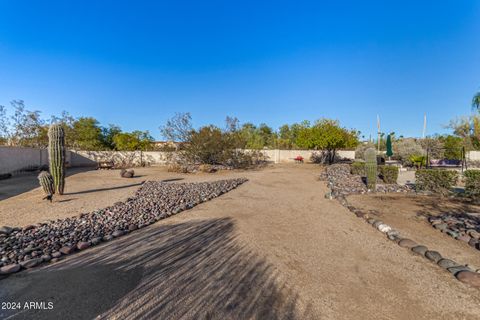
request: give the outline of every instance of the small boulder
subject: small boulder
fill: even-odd
[[[24,268],[28,269],[36,266],[40,264],[43,260],[40,258],[34,258],[36,259],[31,259],[20,262],[20,265]]]
[[[461,265],[457,266],[455,266],[447,269],[448,271],[454,275],[455,275],[460,272],[465,271],[474,271],[469,268],[469,267]]]
[[[422,256],[426,255],[425,254],[428,250],[428,248],[427,247],[422,245],[417,245],[419,246],[412,247],[412,249],[411,249],[413,252]]]
[[[115,230],[112,234],[113,237],[119,237],[125,234],[125,231],[121,230]]]
[[[425,253],[425,257],[431,261],[438,263],[439,260],[443,258],[442,257],[440,253],[436,251],[430,251],[430,250]]]
[[[8,235],[12,233],[14,229],[10,227],[6,226],[2,226],[1,228],[0,226],[0,234],[3,234]]]
[[[65,246],[59,249],[60,253],[65,254],[63,255],[67,255],[73,253],[75,251],[75,247]]]
[[[455,275],[458,280],[462,282],[477,288],[480,288],[480,273],[478,273],[470,271],[460,271]]]
[[[19,271],[21,267],[20,264],[10,264],[5,266],[4,266],[0,268],[0,274],[9,274],[14,273]]]
[[[417,243],[412,240],[408,239],[403,239],[398,242],[398,245],[404,248],[408,248],[410,249],[418,245],[417,244]]]
[[[442,258],[437,263],[439,266],[445,269],[451,268],[454,267],[459,266],[459,264],[452,260],[448,259]]]
[[[88,242],[79,242],[77,245],[77,249],[79,250],[83,250],[88,248],[90,247],[90,243]]]

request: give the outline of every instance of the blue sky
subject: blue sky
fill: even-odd
[[[421,136],[423,113],[428,113],[428,134],[446,132],[443,126],[453,117],[470,114],[470,100],[480,86],[480,1],[248,1],[10,1],[0,0],[0,104],[7,106],[12,99],[23,99],[29,108],[41,110],[46,117],[66,110],[75,116],[94,116],[104,125],[117,123],[125,130],[149,130],[156,138],[160,138],[158,127],[177,112],[191,112],[196,126],[212,123],[222,126],[226,115],[238,117],[241,122],[265,123],[277,127],[283,124],[326,117],[338,119],[343,125],[361,130],[366,137],[376,132],[376,115],[381,114],[382,130],[410,136]]]

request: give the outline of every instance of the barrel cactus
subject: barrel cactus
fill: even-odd
[[[367,188],[374,191],[376,190],[377,172],[377,160],[376,153],[375,149],[372,148],[368,148],[365,152],[365,167],[367,184]]]
[[[48,133],[49,141],[49,164],[50,172],[53,178],[54,184],[54,189],[56,193],[62,195],[64,191],[65,181],[65,140],[64,131],[63,127],[59,124],[52,124],[49,129]]]
[[[53,177],[52,176],[48,171],[42,171],[38,176],[38,180],[46,195],[52,195],[55,193]]]

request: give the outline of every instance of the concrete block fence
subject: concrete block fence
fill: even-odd
[[[172,152],[152,151],[145,152],[135,151],[85,151],[69,150],[66,155],[67,167],[77,167],[96,166],[98,161],[113,161],[117,164],[127,163],[137,166],[143,164],[147,166],[164,165],[169,157],[173,156]],[[20,172],[26,169],[38,167],[44,165],[48,165],[48,154],[46,149],[15,147],[8,147],[0,146],[0,174],[5,173],[15,173]],[[282,163],[293,162],[297,156],[302,156],[307,162],[313,154],[320,152],[316,150],[287,150],[273,149],[271,150],[261,150],[267,160],[276,163]],[[341,150],[337,152],[339,157],[350,159],[355,159],[355,150]],[[466,156],[468,160],[480,161],[480,151],[469,151]]]

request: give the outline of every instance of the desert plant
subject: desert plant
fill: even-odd
[[[447,170],[425,169],[420,169],[415,172],[416,184],[416,191],[428,191],[443,194],[447,194],[450,190],[456,183],[458,178],[458,172],[453,170]]]
[[[464,172],[465,182],[465,194],[473,198],[478,198],[480,195],[480,170],[467,170]]]
[[[405,139],[395,140],[393,144],[393,150],[394,154],[393,158],[396,159],[401,160],[404,165],[409,166],[413,165],[409,158],[412,156],[420,156],[425,154],[424,150],[420,144],[415,139],[411,138],[403,138]]]
[[[367,180],[367,185],[368,189],[375,191],[376,190],[377,170],[377,160],[376,153],[375,149],[371,148],[370,148],[366,150],[365,155],[365,169]]]
[[[354,175],[366,176],[365,167],[365,162],[356,161],[351,164],[351,173]]]
[[[41,171],[38,177],[39,182],[43,190],[46,195],[53,195],[55,192],[54,185],[54,181],[52,175],[47,171]]]
[[[378,172],[380,176],[380,177],[385,183],[390,184],[396,184],[398,178],[399,172],[399,171],[398,167],[394,166],[387,165],[383,165],[378,167]]]
[[[426,165],[426,158],[425,156],[417,155],[411,155],[409,158],[410,163],[417,168],[425,167]]]
[[[52,124],[48,130],[49,144],[48,150],[49,156],[49,166],[51,174],[53,178],[54,184],[54,189],[58,194],[62,195],[64,191],[65,181],[65,138],[63,126],[59,124]]]
[[[365,151],[370,148],[376,148],[375,144],[371,142],[365,142],[358,145],[355,150],[355,158],[358,159],[364,160],[365,156]]]

